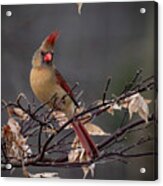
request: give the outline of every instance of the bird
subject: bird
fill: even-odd
[[[48,106],[56,110],[61,111],[65,114],[68,119],[70,119],[74,116],[76,108],[80,107],[75,99],[73,92],[66,80],[63,77],[56,67],[54,63],[54,55],[55,51],[54,47],[58,39],[60,34],[58,31],[54,31],[47,36],[35,52],[32,59],[32,68],[30,74],[30,84],[33,92],[37,99],[42,103],[48,102]],[[78,138],[82,146],[85,150],[86,154],[89,158],[93,159],[99,156],[99,152],[96,145],[89,135],[89,133],[84,126],[82,122],[78,121],[71,122],[72,127]]]

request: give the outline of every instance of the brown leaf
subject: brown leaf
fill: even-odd
[[[7,124],[3,126],[2,131],[3,136],[5,141],[6,147],[7,156],[15,159],[20,160],[25,157],[32,154],[31,150],[28,145],[27,143],[27,139],[26,137],[25,139],[21,133],[20,134],[21,128],[18,122],[13,118],[9,118],[8,122]]]
[[[68,157],[69,162],[81,162],[86,161],[91,159],[86,155],[86,154],[85,150],[82,146],[78,138],[79,137],[75,137],[75,138],[71,146],[72,148],[73,149],[69,152]]]
[[[21,109],[16,107],[8,107],[7,110],[9,117],[11,117],[15,116],[24,121],[28,121],[30,117],[28,117],[30,116]]]
[[[52,134],[56,134],[56,129],[54,128],[44,127],[43,130],[44,133]]]
[[[145,104],[150,104],[152,101],[153,100],[145,99],[143,100],[147,103]]]
[[[24,165],[22,166],[23,170],[23,174],[25,177],[34,178],[55,178],[53,177],[58,178],[59,178],[58,175],[58,173],[56,172],[47,172],[37,173],[33,174],[29,172],[25,166]]]
[[[81,121],[80,122],[84,124],[91,120],[92,119],[92,115],[90,112],[86,113],[77,119]],[[84,112],[85,108],[84,110],[84,107],[79,107],[81,108],[77,108],[75,111],[76,116],[77,115],[83,112]]]
[[[108,108],[107,111],[109,114],[114,115],[114,111],[117,110],[121,110],[122,106],[117,104],[118,103],[113,103],[109,105],[108,106],[108,104],[104,106],[102,106],[101,105],[100,110],[104,110],[104,109]],[[102,100],[98,100],[96,103],[98,105],[100,105],[104,102]],[[108,107],[109,106],[109,109]]]
[[[112,104],[107,110],[107,112],[111,114],[112,115],[114,115],[114,110],[121,110],[121,106],[120,106],[116,103]]]
[[[21,128],[19,124],[14,118],[10,118],[8,121],[7,125],[10,127],[10,131],[16,135],[19,135]]]
[[[104,103],[103,102],[102,100],[98,100],[94,103],[98,106],[100,105]],[[103,110],[107,107],[106,106],[102,106],[98,109]],[[108,105],[107,104],[107,106],[108,106]]]
[[[83,3],[77,3],[77,6],[78,14],[81,15],[81,11],[82,9]]]
[[[79,154],[80,156],[78,147],[80,146],[81,147],[81,145],[79,143],[79,141],[77,137],[75,137],[75,139],[73,141],[72,146],[71,144],[72,150],[69,152],[68,157],[68,161],[70,162],[74,162],[78,160],[79,160]]]
[[[93,162],[91,165],[87,166],[86,165],[82,166],[82,169],[84,174],[83,179],[85,179],[89,173],[90,172],[91,172],[91,176],[94,177],[95,164]]]
[[[22,110],[23,109],[17,108],[13,108],[14,112],[14,114],[22,120],[24,121],[28,121],[29,119],[29,115]]]
[[[54,172],[42,172],[44,173],[39,173],[33,174],[29,173],[28,177],[33,178],[53,178],[56,177],[54,178],[59,178],[58,175],[58,173]]]
[[[129,113],[130,117],[131,120],[133,113],[138,113],[140,117],[146,121],[146,123],[148,123],[149,109],[148,105],[151,101],[152,100],[147,100],[142,97],[139,93],[137,93],[125,99],[123,103],[122,104],[123,107],[128,108]]]
[[[51,115],[51,119],[53,116],[54,120],[55,118],[56,120],[58,123],[58,124],[60,127],[64,125],[68,120],[68,118],[64,112],[60,111],[53,111]],[[68,129],[71,128],[71,125],[69,125],[64,129]]]
[[[109,133],[107,133],[103,131],[100,127],[95,125],[91,123],[87,123],[83,126],[86,128],[90,135],[97,136],[107,136],[111,134]]]

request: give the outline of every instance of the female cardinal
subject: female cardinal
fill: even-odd
[[[45,38],[41,45],[36,51],[34,54],[32,61],[32,67],[33,65],[30,75],[30,81],[31,87],[36,97],[43,103],[48,102],[49,100],[49,105],[50,107],[56,109],[54,110],[59,110],[65,113],[68,118],[69,118],[73,117],[75,110],[75,108],[79,106],[78,105],[74,98],[74,96],[69,86],[62,76],[58,71],[53,63],[54,45],[59,35],[59,33],[58,32],[54,32]],[[97,157],[98,155],[98,150],[95,144],[90,137],[90,135],[81,122],[77,121],[71,123],[75,132],[78,137],[78,138],[86,152],[86,153],[91,159]]]

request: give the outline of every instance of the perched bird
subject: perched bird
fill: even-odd
[[[64,112],[69,119],[73,117],[76,108],[79,107],[69,86],[62,76],[56,68],[57,67],[53,64],[54,52],[54,46],[58,38],[59,34],[58,32],[54,32],[45,38],[41,45],[35,52],[32,61],[32,67],[30,75],[30,81],[31,87],[35,95],[38,99],[40,102],[44,103],[49,101],[49,107],[53,108],[60,111]],[[80,121],[75,121],[71,123],[74,130],[78,138],[86,152],[86,153],[91,159],[94,158],[98,156],[98,150],[95,144],[91,138],[88,132]]]

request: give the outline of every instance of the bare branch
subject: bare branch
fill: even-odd
[[[23,93],[20,93],[15,102],[9,102],[2,100],[3,110],[7,110],[9,119],[13,117],[15,121],[21,129],[20,134],[24,140],[24,144],[27,141],[28,150],[30,147],[33,152],[22,159],[18,159],[15,157],[10,157],[5,149],[7,145],[2,143],[2,163],[11,162],[13,167],[22,167],[22,160],[25,166],[30,166],[28,165],[36,166],[61,167],[68,168],[88,166],[95,162],[95,164],[116,161],[120,161],[127,164],[129,158],[136,158],[157,155],[157,152],[147,152],[131,153],[131,151],[142,145],[154,140],[156,138],[143,135],[133,142],[128,141],[127,135],[132,132],[136,133],[139,131],[146,130],[150,126],[156,126],[157,119],[154,113],[147,117],[149,123],[145,124],[145,119],[135,119],[129,123],[125,117],[129,114],[124,109],[124,115],[122,119],[118,124],[119,127],[111,134],[107,136],[103,136],[97,147],[100,153],[98,157],[91,160],[84,157],[84,153],[81,153],[83,149],[81,145],[77,146],[73,146],[74,140],[74,132],[72,129],[66,130],[66,127],[70,125],[74,122],[80,122],[84,125],[91,123],[96,118],[103,113],[106,112],[115,105],[121,106],[122,102],[133,95],[143,92],[147,92],[154,89],[155,87],[154,77],[152,76],[144,80],[139,82],[142,70],[138,70],[133,78],[120,94],[120,95],[113,98],[107,99],[108,89],[111,81],[111,77],[108,77],[102,96],[102,101],[97,104],[98,100],[84,108],[81,112],[76,112],[72,118],[71,118],[62,125],[60,125],[55,117],[52,118],[52,114],[56,110],[47,108],[47,106],[53,99],[53,104],[57,99],[55,95],[47,102],[36,107],[33,100],[32,104]],[[19,108],[26,114],[29,116],[27,120],[22,121],[20,117],[9,110],[11,108]],[[81,158],[83,154],[84,159],[80,158],[73,162],[69,162],[69,154],[72,150],[78,152]],[[36,144],[29,144],[27,140],[31,139],[35,140]],[[75,90],[78,85],[77,83],[72,87],[71,91]],[[124,141],[127,141],[128,145],[124,147]],[[73,100],[76,104],[79,108],[77,101]],[[67,96],[70,96],[68,92],[63,99]],[[58,159],[58,153],[62,154]]]

